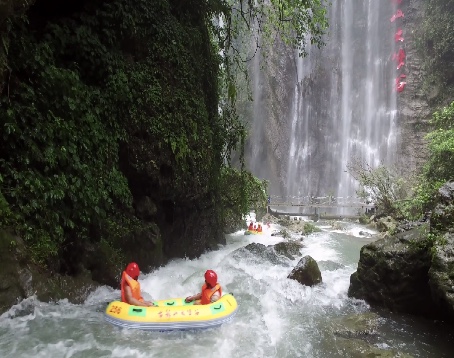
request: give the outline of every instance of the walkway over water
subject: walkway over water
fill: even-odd
[[[316,197],[312,196],[298,197],[291,197],[269,196],[268,199],[268,212],[277,215],[304,216],[313,216],[330,218],[345,217],[357,217],[362,213],[367,213],[375,210],[375,204],[357,197],[344,197],[322,196]],[[349,211],[348,208],[358,210],[355,216],[351,211],[348,215],[343,215],[344,212]],[[288,212],[284,212],[271,209],[276,207],[287,208]],[[296,209],[296,213],[291,211],[292,207]],[[326,209],[325,213],[322,209]]]
[[[326,208],[346,207],[355,208],[372,208],[376,205],[363,199],[356,197],[339,197],[327,196],[315,197],[311,196],[301,197],[291,197],[269,196],[268,199],[268,206],[281,206],[290,207],[294,206],[299,207]]]

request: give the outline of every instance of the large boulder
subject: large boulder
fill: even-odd
[[[268,262],[275,265],[280,265],[289,266],[289,262],[288,258],[278,254],[274,249],[273,245],[266,246],[262,244],[258,243],[251,243],[246,246],[236,250],[233,252],[233,256],[241,260],[247,260],[251,264],[260,264],[264,262]]]
[[[321,273],[316,261],[310,256],[304,256],[298,263],[297,265],[288,276],[288,278],[293,279],[297,281],[303,285],[309,286],[313,286],[322,282],[322,278]]]
[[[432,231],[442,237],[435,246],[433,252],[432,265],[429,271],[429,284],[431,289],[434,302],[438,306],[444,311],[449,320],[454,321],[454,220],[454,182],[448,182],[438,190],[437,204],[431,215],[430,223]]]
[[[351,275],[348,296],[363,299],[369,303],[384,306],[392,310],[416,314],[420,314],[432,316],[438,314],[438,308],[432,303],[431,290],[429,284],[429,271],[431,264],[431,252],[426,232],[428,229],[427,225],[402,232],[396,235],[378,240],[365,246],[361,249],[359,262],[357,271]]]
[[[283,241],[274,245],[274,249],[277,254],[287,257],[292,260],[296,257],[301,255],[300,250],[305,246],[299,241],[291,240],[287,241]]]
[[[429,273],[429,283],[435,305],[439,306],[446,316],[450,321],[454,322],[454,234],[448,233],[443,238],[443,243],[435,246],[433,253],[432,264]]]
[[[454,182],[448,182],[439,189],[437,199],[437,204],[434,209],[431,216],[430,221],[431,229],[434,231],[454,231]]]
[[[389,236],[365,246],[361,250],[357,271],[351,275],[349,291],[349,296],[365,300],[369,303],[384,306],[392,310],[428,316],[454,322],[454,182],[448,182],[439,189],[434,210],[421,221],[400,223],[393,231],[398,233],[394,236]]]

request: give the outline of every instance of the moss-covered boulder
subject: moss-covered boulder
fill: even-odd
[[[298,263],[297,265],[288,276],[288,278],[293,279],[297,281],[303,285],[309,286],[313,286],[322,282],[322,278],[321,273],[316,261],[310,256],[304,256]]]
[[[290,240],[289,241],[285,241],[278,243],[274,245],[274,250],[280,255],[286,256],[287,257],[292,260],[301,255],[300,251],[304,246],[300,241]]]
[[[428,273],[431,265],[431,254],[430,247],[427,237],[427,226],[414,229],[389,237],[381,239],[362,247],[357,271],[351,275],[348,296],[363,299],[372,304],[376,304],[396,311],[433,316],[439,311],[432,302],[431,291],[428,283],[429,279]]]
[[[437,203],[431,215],[430,219],[431,229],[438,231],[449,231],[454,232],[454,182],[448,182],[439,189],[437,197]]]
[[[445,318],[454,323],[454,234],[448,233],[444,235],[442,242],[434,247],[433,253],[432,264],[429,271],[429,284],[431,289],[432,297],[434,304],[440,308],[440,310],[444,312]]]

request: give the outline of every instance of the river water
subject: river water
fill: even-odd
[[[64,301],[53,303],[40,302],[32,297],[13,307],[0,317],[0,357],[186,357],[293,357],[365,357],[367,352],[360,343],[343,339],[333,333],[337,321],[362,314],[372,313],[371,308],[362,301],[349,299],[347,295],[350,274],[356,270],[360,248],[374,239],[361,237],[358,232],[365,229],[357,224],[345,223],[335,231],[331,223],[316,223],[323,231],[305,237],[301,256],[310,255],[319,262],[324,283],[312,288],[302,286],[295,281],[286,278],[299,259],[291,260],[283,257],[278,263],[272,263],[241,251],[236,250],[252,242],[270,245],[283,240],[270,234],[279,227],[273,225],[262,235],[245,236],[240,232],[228,236],[226,245],[195,260],[176,260],[140,279],[145,298],[161,299],[185,296],[199,292],[205,269],[215,269],[225,292],[233,292],[239,304],[238,312],[232,321],[216,328],[200,331],[169,332],[165,333],[121,329],[104,322],[103,313],[107,303],[119,298],[120,291],[107,287],[98,288],[83,304],[77,305]],[[368,338],[368,344],[391,357],[452,357],[454,344],[451,330],[441,324],[412,317],[375,312],[379,314],[377,333]]]

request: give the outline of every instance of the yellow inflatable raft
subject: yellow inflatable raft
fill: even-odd
[[[159,307],[141,307],[132,305],[119,301],[112,302],[106,307],[105,316],[106,321],[114,325],[126,328],[133,328],[145,330],[164,331],[178,330],[199,329],[208,328],[220,325],[231,320],[237,312],[237,302],[232,294],[225,294],[216,302],[206,305],[194,305],[194,302],[186,303],[183,298],[175,298],[166,300],[154,301]]]
[[[246,235],[250,235],[263,234],[263,231],[259,231],[261,232],[254,230],[246,230],[244,234]]]

